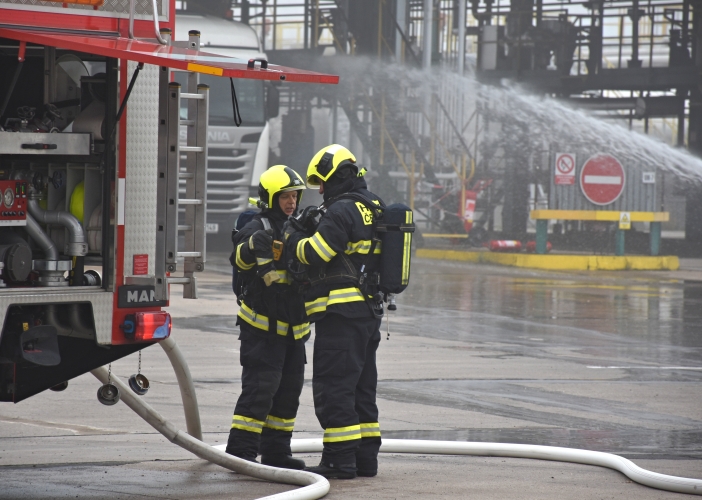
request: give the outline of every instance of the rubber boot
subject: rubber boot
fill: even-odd
[[[322,476],[328,479],[353,479],[357,476],[355,464],[343,464],[325,463],[322,461],[318,466],[308,467],[305,470]]]
[[[356,462],[357,470],[356,472],[359,477],[374,477],[377,475],[378,467],[378,462],[377,458],[371,458],[365,459],[357,457]]]
[[[231,429],[227,445],[225,451],[226,453],[243,459],[252,462],[257,463],[256,458],[258,454],[259,442],[259,434],[244,431],[237,429]]]
[[[361,439],[361,443],[355,454],[357,471],[357,475],[363,477],[373,477],[377,475],[378,467],[378,452],[381,445],[381,437],[364,437]]]
[[[291,455],[283,454],[275,454],[271,455],[261,455],[261,463],[265,465],[281,468],[297,470],[304,470],[306,466],[303,460],[293,458]]]

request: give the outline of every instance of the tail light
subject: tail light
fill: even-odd
[[[169,313],[161,311],[156,312],[140,312],[126,316],[122,327],[125,337],[138,341],[162,340],[170,336],[171,330],[171,317]]]

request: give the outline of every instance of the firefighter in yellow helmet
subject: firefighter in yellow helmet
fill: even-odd
[[[376,354],[380,339],[380,323],[382,315],[382,295],[378,294],[380,247],[373,240],[375,217],[373,207],[385,207],[381,199],[367,189],[367,184],[353,154],[347,148],[336,144],[325,147],[314,156],[307,169],[307,184],[319,187],[326,209],[314,231],[286,231],[286,248],[307,270],[310,286],[305,295],[305,308],[311,322],[315,322],[315,337],[313,367],[313,390],[316,415],[324,431],[322,460],[318,466],[306,469],[332,479],[352,479],[358,476],[371,477],[377,475],[377,455],[381,443],[376,396],[377,377]]]
[[[242,367],[242,389],[235,408],[226,452],[253,462],[260,450],[262,463],[283,468],[304,469],[304,462],[291,456],[290,442],[304,379],[305,351],[304,344],[310,336],[310,326],[306,319],[302,297],[291,288],[286,269],[286,257],[274,251],[274,241],[282,241],[282,228],[288,217],[295,214],[305,188],[303,180],[295,171],[285,165],[275,165],[261,175],[259,187],[259,206],[264,208],[233,236],[234,250],[229,260],[236,270],[235,291],[240,308],[236,324],[240,326],[240,360]]]

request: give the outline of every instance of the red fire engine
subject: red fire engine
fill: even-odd
[[[189,40],[171,41],[175,20],[175,0],[68,0],[57,2],[26,0],[0,0],[0,305],[0,400],[17,402],[49,388],[62,389],[70,379],[169,337],[172,323],[163,308],[169,304],[169,284],[182,284],[185,297],[197,298],[196,273],[205,269],[208,86],[198,84],[198,74],[304,83],[338,83],[338,77],[273,65],[264,60],[244,61],[199,51],[199,32],[190,32]],[[189,71],[187,89],[171,81],[172,71]],[[179,141],[179,130],[187,126],[187,142]],[[235,83],[232,79],[233,107],[235,102]]]

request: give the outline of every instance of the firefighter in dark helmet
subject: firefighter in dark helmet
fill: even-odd
[[[382,307],[373,278],[378,269],[381,247],[373,242],[374,215],[368,204],[384,207],[381,200],[368,190],[364,179],[365,169],[359,170],[354,155],[344,147],[336,144],[325,147],[314,156],[307,170],[307,186],[319,186],[326,210],[315,229],[286,231],[286,248],[302,264],[306,265],[310,287],[305,293],[305,308],[310,321],[315,323],[313,370],[313,391],[316,416],[324,430],[322,459],[319,465],[308,470],[332,479],[350,479],[360,476],[371,477],[377,474],[377,456],[381,442],[376,395],[377,378],[376,353],[379,344]],[[362,284],[359,278],[365,276]]]
[[[236,291],[240,308],[236,324],[240,326],[240,360],[242,367],[242,389],[235,408],[226,452],[253,462],[260,450],[262,464],[293,469],[304,469],[304,462],[291,456],[290,442],[304,380],[305,352],[304,344],[310,336],[310,326],[306,319],[302,297],[291,288],[285,263],[286,259],[273,247],[282,241],[282,227],[289,216],[295,214],[305,186],[301,177],[289,167],[277,165],[270,168],[261,175],[259,187],[259,206],[264,209],[233,236],[234,249],[229,262],[238,269]]]

